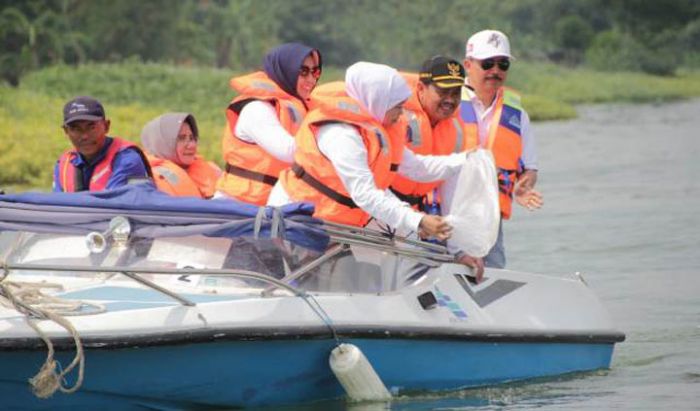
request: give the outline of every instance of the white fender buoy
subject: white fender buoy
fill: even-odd
[[[391,399],[391,395],[361,350],[356,345],[344,343],[332,350],[329,360],[331,369],[351,400],[356,401],[386,401]]]

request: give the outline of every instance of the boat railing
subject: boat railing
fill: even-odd
[[[14,270],[55,272],[92,273],[122,274],[131,279],[170,297],[187,306],[195,306],[195,303],[173,291],[159,285],[136,274],[172,275],[183,276],[183,268],[153,268],[145,267],[141,268],[116,266],[112,267],[89,267],[73,265],[57,266],[50,266],[38,264],[14,263],[3,263],[4,278]],[[252,279],[269,283],[275,286],[288,291],[297,296],[307,296],[307,293],[303,290],[264,274],[248,270],[226,269],[187,268],[186,273],[190,275],[223,276],[232,276],[241,278]]]
[[[126,251],[131,231],[129,220],[121,216],[116,216],[111,221],[108,230],[102,233],[92,232],[85,237],[86,245],[91,253],[103,253],[107,247],[108,241],[113,243],[100,267],[74,265],[48,265],[25,263],[10,263],[10,257],[22,241],[17,241],[5,257],[4,269],[6,274],[11,270],[93,273],[98,272],[111,276],[120,274],[130,279],[169,297],[186,306],[195,306],[194,302],[172,290],[143,277],[139,274],[172,275],[198,275],[235,277],[260,281],[271,285],[261,291],[260,296],[269,296],[274,289],[283,289],[297,296],[308,296],[307,291],[294,286],[296,280],[330,260],[350,251],[352,246],[361,246],[395,255],[411,257],[429,266],[435,266],[445,262],[454,262],[454,257],[442,246],[393,235],[384,231],[324,222],[324,227],[334,244],[324,253],[293,271],[285,273],[284,277],[279,280],[267,274],[249,270],[220,268],[197,268],[193,267],[181,268],[136,267],[128,264]]]
[[[432,253],[426,255],[432,258],[434,257],[443,260],[447,258],[454,261],[454,256],[450,255],[446,247],[428,242],[424,241],[416,240],[402,236],[393,234],[388,231],[382,231],[364,227],[356,227],[324,221],[324,230],[330,234],[332,240],[342,242],[345,240],[356,240],[373,246],[380,245],[391,247],[395,251],[401,253],[418,251],[416,248],[410,249],[401,248],[402,243],[408,245],[422,249],[432,251]]]
[[[281,280],[288,284],[292,284],[305,275],[328,261],[351,251],[351,246],[358,246],[367,247],[394,255],[411,257],[429,266],[436,266],[444,262],[454,262],[454,256],[448,253],[446,247],[439,245],[411,239],[386,232],[363,227],[357,227],[328,222],[324,222],[324,230],[329,234],[331,242],[335,243],[324,254],[292,272],[285,275]],[[275,288],[271,287],[264,291],[269,294]]]
[[[161,286],[140,276],[134,272],[134,267],[103,267],[97,268],[81,266],[63,266],[59,267],[36,264],[16,263],[8,263],[0,261],[3,272],[0,281],[4,281],[12,270],[42,271],[53,272],[57,271],[74,272],[99,272],[125,275],[128,278],[167,296],[188,307],[196,306],[196,303],[176,292]],[[289,292],[295,296],[301,298],[328,328],[335,340],[339,342],[336,330],[330,318],[323,308],[313,295],[303,290],[264,274],[248,270],[226,269],[188,268],[187,273],[193,275],[220,276],[232,276],[266,282]],[[140,274],[173,275],[182,276],[183,269],[155,268],[144,267],[137,270]],[[265,297],[265,290],[261,290],[260,296]]]

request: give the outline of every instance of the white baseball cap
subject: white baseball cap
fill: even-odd
[[[483,30],[472,35],[468,40],[466,44],[466,57],[481,60],[501,56],[515,59],[510,53],[510,47],[508,37],[502,32],[495,30]]]

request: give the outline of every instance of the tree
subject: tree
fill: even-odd
[[[2,40],[0,64],[0,70],[4,79],[14,86],[18,85],[20,76],[26,72],[48,64],[55,64],[64,61],[68,52],[74,61],[83,61],[85,54],[83,46],[86,36],[75,31],[68,21],[68,11],[71,0],[55,0],[48,3],[35,0],[4,7],[0,13],[0,39]]]
[[[570,64],[578,64],[582,59],[583,54],[590,44],[594,34],[590,25],[582,18],[577,15],[569,15],[563,17],[556,22],[554,26],[554,36],[556,44],[561,48],[564,57],[564,61]]]
[[[259,66],[265,51],[275,46],[278,42],[278,31],[282,24],[278,15],[278,9],[283,8],[285,3],[279,3],[268,0],[245,0],[227,1],[220,0],[208,2],[202,2],[200,6],[203,12],[203,23],[210,35],[209,43],[215,51],[215,67],[247,68]]]

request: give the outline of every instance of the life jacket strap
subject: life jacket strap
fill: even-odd
[[[278,180],[278,178],[272,176],[246,169],[233,165],[226,163],[226,172],[237,176],[251,180],[260,182],[272,186],[274,186]]]
[[[292,166],[292,170],[296,176],[321,193],[334,200],[335,201],[352,209],[359,208],[353,200],[349,197],[339,193],[321,182],[311,175],[306,172],[303,167],[295,163]]]
[[[392,193],[399,199],[411,205],[412,206],[416,206],[420,207],[423,203],[426,197],[427,196],[418,196],[408,195],[400,192],[393,187],[390,186],[389,188]]]

